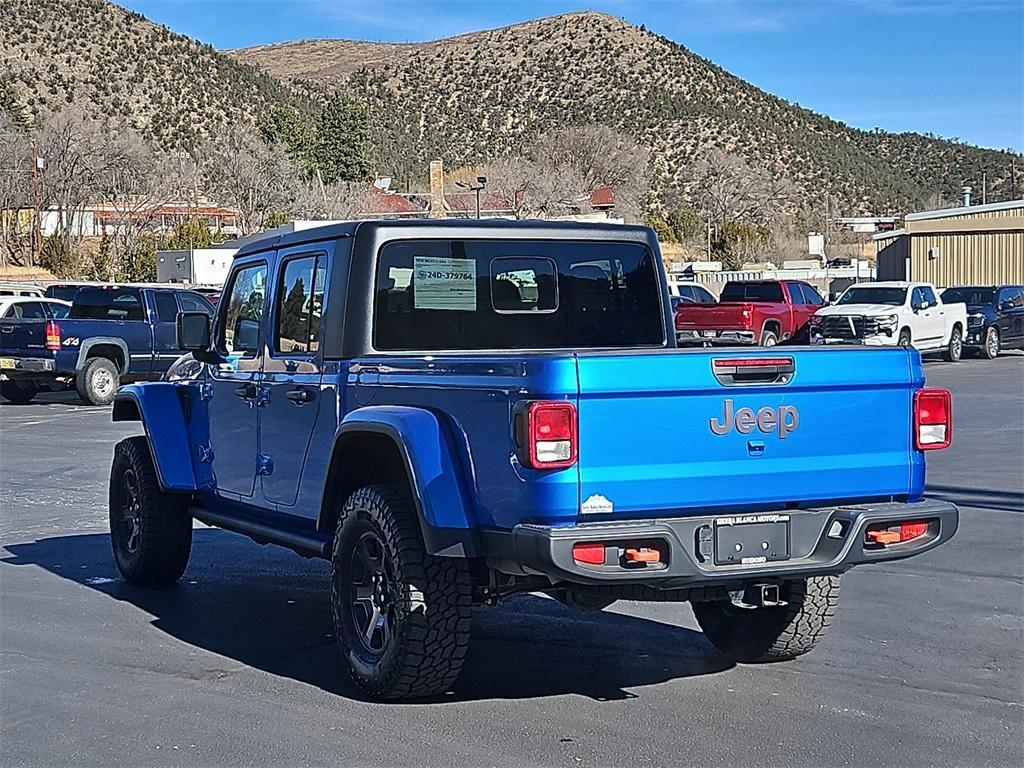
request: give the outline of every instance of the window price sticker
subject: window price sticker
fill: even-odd
[[[413,281],[414,291],[414,305],[416,309],[455,310],[453,311],[475,311],[477,307],[476,284],[476,263],[474,259],[467,259],[415,256],[414,261]]]

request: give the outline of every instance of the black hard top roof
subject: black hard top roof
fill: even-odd
[[[603,223],[534,220],[464,219],[445,218],[441,219],[375,220],[337,223],[283,234],[275,234],[246,244],[236,253],[236,257],[268,250],[345,237],[350,237],[370,231],[401,231],[403,236],[448,238],[495,237],[525,238],[536,237],[557,239],[596,238],[649,242],[654,240],[653,231],[644,226]]]

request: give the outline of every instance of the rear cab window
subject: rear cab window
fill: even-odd
[[[781,303],[785,302],[781,284],[774,282],[751,282],[749,283],[727,283],[720,297],[720,302],[772,302]]]
[[[626,242],[467,240],[399,240],[385,244],[379,253],[375,281],[373,342],[378,351],[526,349],[563,349],[613,347],[664,346],[665,335],[659,276],[653,254],[644,244]]]
[[[140,321],[145,319],[143,304],[139,289],[126,287],[120,288],[98,286],[94,287],[83,287],[77,293],[69,316],[78,319],[110,319],[126,321]]]

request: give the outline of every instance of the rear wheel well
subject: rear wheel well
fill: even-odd
[[[775,333],[777,338],[781,339],[781,323],[776,320],[766,320],[762,327],[761,335],[763,336],[764,333],[770,331]]]
[[[358,488],[384,483],[400,483],[411,492],[411,481],[405,461],[395,441],[388,435],[371,432],[361,432],[343,436],[335,447],[330,464],[317,529],[332,534],[336,527],[339,514],[349,496]]]
[[[126,373],[126,362],[123,351],[121,348],[113,344],[96,344],[87,350],[83,363],[84,368],[84,361],[98,357],[106,358],[114,362],[121,374]]]

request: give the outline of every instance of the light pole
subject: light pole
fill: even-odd
[[[40,260],[42,241],[41,198],[41,174],[45,167],[45,159],[39,156],[34,139],[31,145],[32,174],[34,198],[32,238],[32,254],[34,264],[38,264]]]
[[[487,176],[476,176],[476,183],[456,182],[456,186],[476,192],[475,217],[478,221],[481,217],[481,191],[485,188],[487,181]]]

